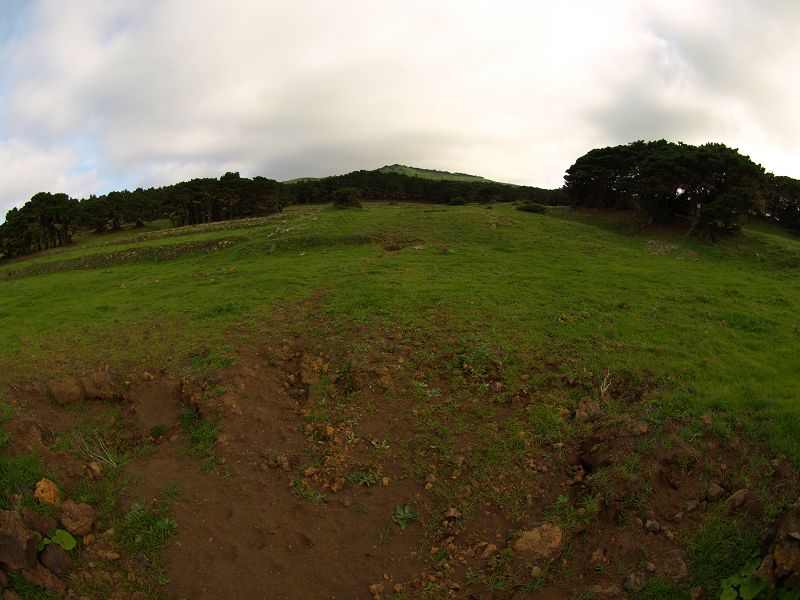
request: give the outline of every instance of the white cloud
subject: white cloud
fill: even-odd
[[[20,206],[34,194],[42,191],[49,192],[67,192],[74,197],[85,197],[97,190],[101,183],[95,170],[79,169],[79,160],[75,154],[63,148],[47,148],[37,147],[23,140],[11,139],[0,142],[0,218],[5,218],[6,212],[15,206]]]
[[[125,2],[74,1],[66,11],[60,1],[42,0],[31,7],[25,32],[17,32],[0,52],[4,69],[0,77],[0,139],[26,141],[17,150],[39,156],[44,148],[73,148],[79,155],[49,164],[38,183],[52,182],[88,162],[98,172],[80,176],[102,188],[109,181],[151,186],[194,176],[217,176],[229,169],[278,178],[336,173],[398,162],[434,168],[471,172],[501,180],[555,187],[573,160],[593,147],[653,137],[730,143],[777,172],[800,176],[800,124],[793,108],[799,86],[791,75],[800,57],[794,38],[800,14],[791,1],[731,2],[725,0],[577,1],[573,2],[454,0],[391,4],[362,0],[286,2],[246,0],[228,3],[177,0]]]

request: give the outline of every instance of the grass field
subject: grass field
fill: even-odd
[[[437,207],[369,205],[365,210],[338,212],[327,207],[291,208],[258,226],[239,230],[230,228],[126,244],[121,237],[110,247],[89,244],[37,260],[54,261],[145,246],[166,247],[182,241],[229,240],[231,245],[220,250],[194,253],[161,262],[136,262],[89,270],[76,270],[0,282],[0,359],[14,376],[56,368],[68,348],[71,363],[149,359],[186,367],[186,349],[201,338],[224,344],[226,328],[245,319],[266,319],[275,308],[322,293],[324,310],[333,317],[371,325],[388,321],[424,329],[431,320],[444,319],[453,334],[513,349],[520,355],[555,361],[577,358],[571,367],[600,378],[605,372],[626,372],[651,381],[658,391],[652,400],[661,406],[699,412],[715,408],[765,435],[775,447],[800,461],[800,405],[796,402],[800,348],[800,241],[766,228],[754,228],[714,246],[674,235],[634,235],[592,218],[561,218],[558,209],[545,216],[519,213],[509,206]],[[399,253],[383,250],[382,242],[404,246]],[[37,258],[4,268],[30,267]]]
[[[443,514],[457,501],[465,520],[495,505],[507,532],[521,529],[532,497],[543,497],[535,517],[573,529],[599,511],[597,503],[614,502],[646,522],[657,504],[647,471],[671,448],[703,443],[681,465],[694,464],[704,449],[738,447],[739,439],[800,465],[800,370],[800,241],[764,225],[749,226],[741,234],[710,244],[667,231],[633,233],[625,215],[549,208],[545,215],[522,212],[509,205],[455,207],[367,203],[363,209],[340,211],[327,206],[288,207],[282,214],[252,221],[169,230],[166,223],[109,236],[85,235],[71,249],[0,265],[0,384],[4,386],[107,367],[112,370],[149,369],[206,382],[205,399],[223,396],[233,386],[218,374],[226,373],[246,391],[256,347],[269,354],[289,339],[304,340],[337,374],[310,384],[303,422],[310,446],[300,453],[309,468],[292,470],[286,493],[321,511],[333,511],[330,489],[312,474],[346,464],[330,478],[354,489],[375,487],[384,475],[420,485],[385,516],[379,547],[394,548],[412,534],[431,546]],[[744,455],[746,466],[730,477],[763,499],[764,521],[738,521],[717,510],[680,541],[692,574],[678,584],[667,576],[651,578],[641,598],[687,597],[698,586],[713,593],[721,578],[742,566],[758,543],[759,527],[784,510],[788,501],[759,476],[767,459]],[[585,492],[535,488],[526,470],[572,439],[597,440],[577,422],[562,420],[587,396],[599,400],[615,427],[636,418],[649,424],[650,434],[605,471],[590,474]],[[468,570],[462,585],[530,593],[545,589],[558,598],[575,574],[553,562],[531,575],[531,564],[517,563],[510,543],[479,570]],[[182,412],[191,447],[203,436],[202,452],[194,452],[222,486],[237,455],[218,465],[213,443],[219,432],[238,431],[233,420],[211,425]],[[470,486],[488,490],[472,500],[459,497],[455,469],[452,483],[431,478],[432,464],[459,465],[458,452],[465,453],[473,473]],[[363,379],[386,377],[398,371],[396,394],[367,395]],[[597,577],[618,577],[637,565],[622,563],[593,569]],[[568,552],[593,554],[587,538],[576,537]],[[578,459],[556,452],[553,475]],[[385,438],[359,430],[380,417]],[[710,463],[698,473],[701,495],[715,468]],[[436,564],[453,557],[438,544],[430,550]],[[393,598],[440,597],[434,585],[427,596],[403,595],[401,586]],[[624,495],[614,492],[615,477],[626,480]],[[356,497],[358,511],[374,510],[366,499]],[[365,444],[357,460],[343,450]],[[578,591],[568,597],[595,597],[597,592]],[[713,572],[703,565],[715,559],[720,566]],[[431,483],[436,500],[424,500]]]

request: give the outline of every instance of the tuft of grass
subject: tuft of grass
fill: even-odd
[[[31,503],[33,491],[36,483],[46,475],[44,463],[41,456],[33,451],[15,456],[0,456],[0,488],[4,493],[0,495],[0,508],[7,510],[13,509],[13,504],[8,495],[18,494]]]
[[[56,596],[53,592],[43,587],[38,586],[29,580],[19,571],[11,571],[8,573],[9,589],[16,593],[23,600],[55,600]]]
[[[351,471],[344,475],[346,481],[352,485],[358,485],[371,486],[376,484],[378,480],[377,475],[371,472],[365,471]]]
[[[312,488],[305,482],[301,480],[292,480],[290,486],[294,494],[299,498],[315,505],[322,505],[326,503],[325,496],[320,492]]]
[[[185,407],[181,410],[180,419],[181,426],[189,433],[189,438],[190,446],[187,450],[187,454],[194,457],[206,459],[214,456],[212,449],[218,438],[221,428],[217,425],[201,418],[198,412],[189,407]]]

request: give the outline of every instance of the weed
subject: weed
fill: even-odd
[[[405,530],[407,525],[418,520],[420,515],[418,511],[411,507],[411,506],[407,504],[405,505],[396,507],[392,515],[392,521],[403,531]]]
[[[48,589],[36,585],[29,580],[19,571],[11,571],[8,573],[9,589],[17,593],[22,600],[55,600],[56,595]]]
[[[371,486],[377,484],[377,475],[371,472],[363,471],[352,471],[345,474],[345,480],[352,485],[358,485]]]
[[[194,457],[200,457],[206,460],[213,456],[212,448],[216,442],[220,432],[220,427],[212,423],[201,418],[198,412],[188,407],[184,407],[181,412],[180,417],[180,422],[183,428],[189,433],[190,447],[187,451],[187,454]]]
[[[138,503],[132,505],[130,509],[120,520],[115,530],[115,540],[131,551],[145,552],[152,561],[154,553],[163,548],[177,529],[177,521],[159,512],[155,512],[145,509],[143,505]]]
[[[302,480],[292,480],[290,486],[294,494],[299,498],[315,505],[321,505],[326,503],[325,496],[320,492],[314,489]]]
[[[156,425],[149,430],[148,434],[152,439],[157,439],[163,436],[167,428],[163,425]]]

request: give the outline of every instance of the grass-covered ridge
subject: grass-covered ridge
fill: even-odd
[[[633,235],[611,223],[566,211],[542,215],[519,212],[509,205],[455,207],[369,204],[363,210],[335,211],[328,207],[289,207],[284,215],[239,229],[231,222],[222,230],[193,229],[192,234],[94,246],[90,242],[58,253],[58,261],[187,241],[232,240],[212,250],[196,249],[160,260],[148,259],[0,281],[0,361],[6,381],[91,365],[138,360],[181,369],[201,368],[193,352],[200,344],[212,348],[211,358],[230,356],[232,328],[248,336],[280,309],[313,297],[328,318],[371,325],[390,322],[423,330],[436,322],[446,322],[454,336],[513,351],[527,367],[546,364],[552,373],[602,379],[607,373],[639,383],[660,410],[721,411],[729,415],[728,427],[765,435],[774,448],[800,461],[800,443],[794,434],[800,424],[800,411],[794,402],[798,380],[795,357],[800,356],[800,336],[796,316],[800,311],[800,242],[770,229],[754,227],[715,245],[665,233]],[[29,269],[54,257],[45,256],[7,266]]]

